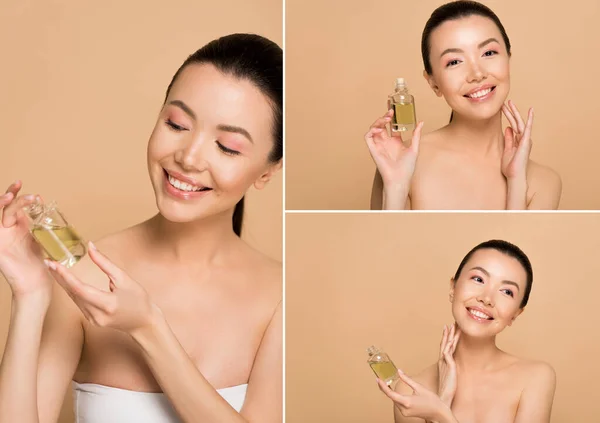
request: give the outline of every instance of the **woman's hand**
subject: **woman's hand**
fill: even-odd
[[[88,321],[97,326],[116,329],[132,335],[138,330],[150,327],[153,323],[156,316],[162,314],[156,305],[152,303],[145,289],[96,249],[90,241],[88,252],[91,260],[108,276],[110,292],[96,288],[81,281],[66,268],[57,262],[45,261],[53,276],[81,310]]]
[[[15,300],[34,294],[51,295],[52,285],[52,279],[48,277],[43,264],[43,254],[42,250],[29,232],[29,222],[22,208],[42,200],[34,195],[17,196],[22,187],[21,180],[10,185],[5,194],[0,197],[0,209],[2,209],[2,218],[0,222],[0,271],[4,276],[9,284]]]
[[[402,395],[392,390],[386,383],[379,379],[377,379],[378,384],[381,391],[392,400],[403,416],[408,417],[418,417],[433,422],[452,421],[447,418],[451,415],[450,407],[443,402],[439,396],[411,379],[399,369],[398,374],[401,380],[414,390],[412,395]]]
[[[443,335],[440,347],[440,354],[438,362],[438,394],[441,400],[450,408],[457,389],[457,373],[456,364],[453,357],[461,332],[456,323],[449,327],[444,325]]]
[[[508,100],[508,104],[502,105],[502,110],[509,122],[511,126],[506,128],[504,139],[504,150],[502,158],[501,167],[503,175],[509,180],[519,179],[526,180],[526,172],[532,145],[531,135],[533,122],[533,108],[529,109],[528,118],[525,124],[517,108],[512,101]]]
[[[387,126],[391,121],[394,112],[391,108],[386,114],[374,122],[364,137],[372,157],[383,180],[384,186],[384,191],[397,190],[402,190],[407,192],[414,172],[419,150],[419,145],[423,123],[424,122],[420,122],[415,129],[410,146],[406,147],[403,143],[400,132],[392,133],[392,136],[388,135]]]

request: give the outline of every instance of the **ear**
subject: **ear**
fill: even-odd
[[[429,85],[436,95],[436,96],[441,97],[442,95],[441,91],[438,86],[433,76],[429,74],[428,74],[426,70],[423,70],[423,75]]]
[[[524,312],[525,308],[520,308],[515,314],[512,318],[510,322],[509,321],[508,326],[512,326],[512,324],[516,319],[519,316]]]
[[[449,298],[450,302],[453,302],[454,296],[455,282],[454,278],[450,278],[450,287]]]
[[[277,172],[281,170],[282,166],[282,160],[279,160],[277,163],[270,165],[266,171],[254,182],[254,187],[259,190],[263,189],[271,179]]]

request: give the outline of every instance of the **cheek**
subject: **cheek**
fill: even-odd
[[[245,192],[260,175],[260,170],[255,168],[242,157],[223,157],[214,161],[211,167],[211,171],[213,179],[220,190],[236,192]]]

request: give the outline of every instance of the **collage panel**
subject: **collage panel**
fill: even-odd
[[[287,214],[286,228],[286,422],[425,422],[544,422],[595,421],[600,410],[594,386],[600,376],[598,330],[600,320],[593,311],[600,289],[592,276],[600,272],[597,256],[600,248],[600,217],[596,214],[439,214]],[[376,375],[390,383],[393,391],[376,382]]]
[[[584,82],[580,89],[569,89],[582,81],[582,59],[586,69],[596,69],[599,58],[590,54],[600,36],[598,1],[584,0],[568,7],[551,7],[542,0],[522,2],[491,1],[475,2],[384,0],[375,2],[357,2],[341,7],[339,2],[320,2],[316,15],[313,2],[288,1],[286,26],[287,136],[286,207],[291,210],[336,210],[401,209],[428,210],[541,209],[600,210],[600,198],[594,194],[600,181],[600,173],[594,171],[594,159],[600,152],[593,135],[600,86]]]
[[[0,29],[3,51],[1,113],[0,200],[0,423],[164,423],[265,421],[282,422],[283,172],[283,4],[281,0],[201,2],[37,2],[6,0],[0,6]]]

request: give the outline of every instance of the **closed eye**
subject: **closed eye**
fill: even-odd
[[[188,129],[183,127],[176,124],[169,119],[168,118],[165,122],[171,129],[177,132],[183,131]]]
[[[230,149],[221,144],[219,141],[216,141],[216,143],[221,151],[226,154],[234,156],[235,156],[242,154],[238,151]]]

